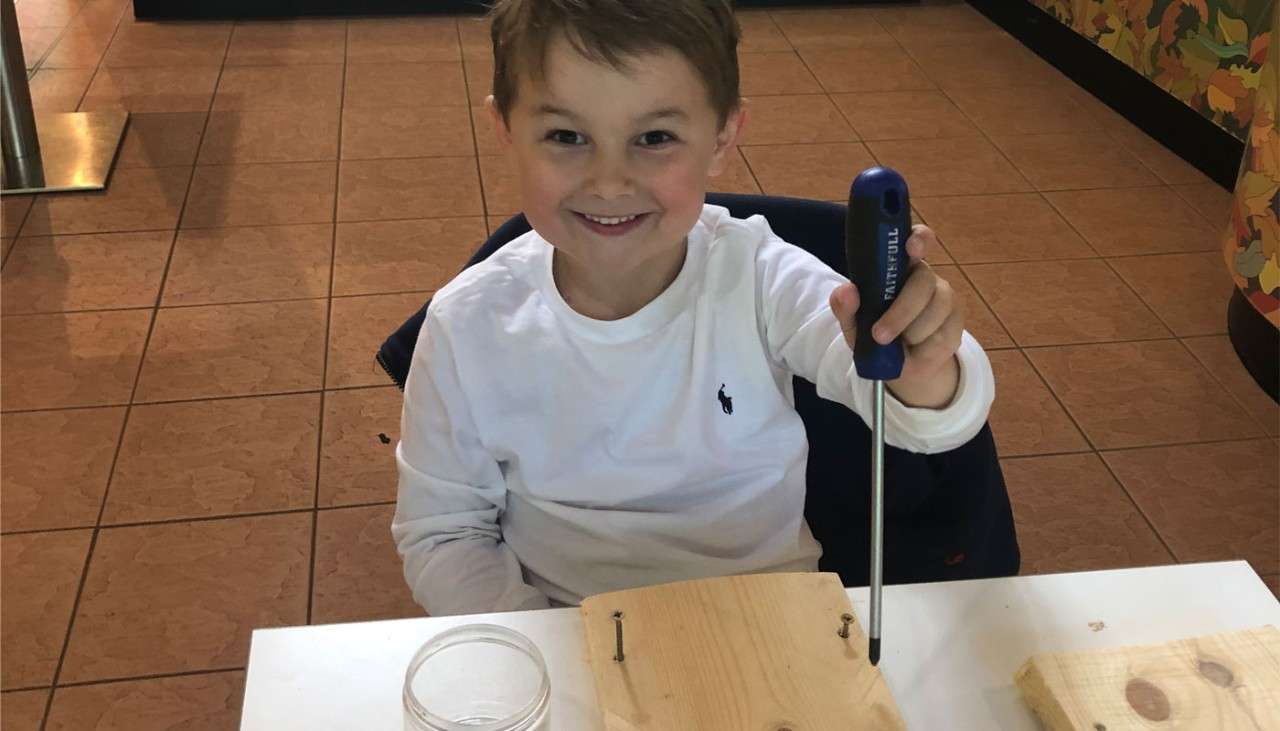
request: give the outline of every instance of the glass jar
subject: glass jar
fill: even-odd
[[[450,629],[432,638],[417,651],[407,668],[403,690],[405,731],[545,731],[549,726],[550,683],[544,659],[535,645],[526,636],[505,627],[489,624],[471,624]]]

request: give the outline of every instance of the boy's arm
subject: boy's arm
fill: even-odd
[[[398,504],[391,531],[403,560],[404,574],[416,601],[433,616],[549,607],[546,597],[524,582],[521,566],[512,550],[502,540],[498,519],[505,506],[505,483],[499,465],[481,443],[459,382],[453,354],[444,326],[429,312],[419,336],[405,392],[400,443],[396,451],[399,480]]]
[[[819,396],[844,404],[869,423],[871,413],[872,383],[859,377],[852,363],[852,352],[830,307],[831,291],[848,281],[808,252],[771,236],[756,251],[757,314],[769,352],[777,364],[815,384]],[[950,404],[937,409],[907,407],[886,390],[885,406],[886,441],[893,446],[922,454],[948,451],[969,442],[984,426],[994,395],[994,381],[990,364],[979,344],[966,332],[956,355],[960,372],[959,383]]]

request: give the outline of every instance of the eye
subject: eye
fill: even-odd
[[[659,146],[677,140],[671,133],[659,130],[645,132],[640,139],[642,146],[651,147]]]
[[[562,129],[556,129],[547,133],[545,139],[559,144],[568,145],[578,145],[585,144],[585,137],[579,133],[570,130]]]

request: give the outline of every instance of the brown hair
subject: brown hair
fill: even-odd
[[[519,73],[528,73],[534,82],[542,81],[547,47],[557,31],[563,31],[572,47],[586,58],[626,72],[629,58],[669,47],[687,59],[705,83],[711,104],[723,125],[739,102],[739,71],[736,51],[741,32],[732,8],[732,0],[498,0],[490,12],[494,60],[493,92],[497,109],[506,120],[515,102]]]

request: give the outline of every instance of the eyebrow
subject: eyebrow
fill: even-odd
[[[643,115],[640,119],[644,121],[663,119],[672,119],[687,120],[689,115],[677,107],[666,107]],[[577,115],[566,109],[547,104],[542,104],[535,111],[535,115],[555,115],[577,120]]]

